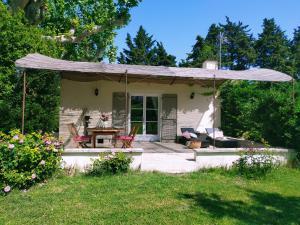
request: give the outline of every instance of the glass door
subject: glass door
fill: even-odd
[[[138,133],[139,137],[138,139],[143,141],[154,141],[159,139],[158,132],[159,128],[159,124],[158,120],[159,116],[159,110],[158,97],[156,96],[131,96],[131,108],[130,123],[131,127],[136,126],[138,126]]]

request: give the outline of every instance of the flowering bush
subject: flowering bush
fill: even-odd
[[[238,174],[243,176],[247,178],[259,178],[265,176],[275,168],[279,165],[279,163],[271,152],[267,150],[263,150],[249,149],[249,150],[242,152],[242,154],[240,158],[233,164],[233,168]]]
[[[49,134],[33,133],[25,135],[22,135],[19,130],[13,130],[8,134],[0,133],[0,185],[1,191],[6,193],[11,191],[12,188],[28,188],[34,184],[43,181],[52,176],[54,172],[58,169],[61,159],[62,145],[56,138]]]
[[[99,155],[99,159],[95,160],[94,161],[91,168],[88,172],[88,174],[98,176],[98,175],[113,174],[124,172],[128,171],[130,167],[130,163],[132,162],[132,158],[127,156],[126,155],[125,153],[121,152],[113,152],[107,155]]]

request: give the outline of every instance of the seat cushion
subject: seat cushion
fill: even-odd
[[[190,139],[191,137],[190,133],[187,131],[186,131],[182,133],[182,136],[187,139]]]
[[[134,139],[133,136],[128,136],[125,135],[121,136],[117,136],[116,139],[119,140],[133,140]]]
[[[92,136],[76,136],[72,139],[74,139],[74,141],[81,142],[86,142],[90,141],[91,137]]]

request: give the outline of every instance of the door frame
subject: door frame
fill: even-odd
[[[161,139],[161,114],[161,96],[162,95],[153,93],[153,94],[150,93],[144,94],[137,92],[131,92],[133,93],[129,93],[129,97],[128,106],[129,110],[128,111],[128,130],[131,130],[131,97],[134,96],[143,96],[143,134],[137,134],[136,136],[136,140],[139,141],[151,142],[152,141],[160,141]],[[157,135],[148,134],[144,134],[144,133],[146,130],[146,116],[144,115],[146,112],[146,97],[157,97],[158,99],[158,116],[157,127],[158,125]]]

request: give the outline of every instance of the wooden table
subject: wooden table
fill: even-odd
[[[96,128],[87,128],[87,131],[91,133],[92,135],[92,145],[94,149],[96,146],[96,136],[99,135],[112,135],[114,137],[120,133],[123,129],[115,128],[111,127],[105,128],[98,128],[94,127]]]

